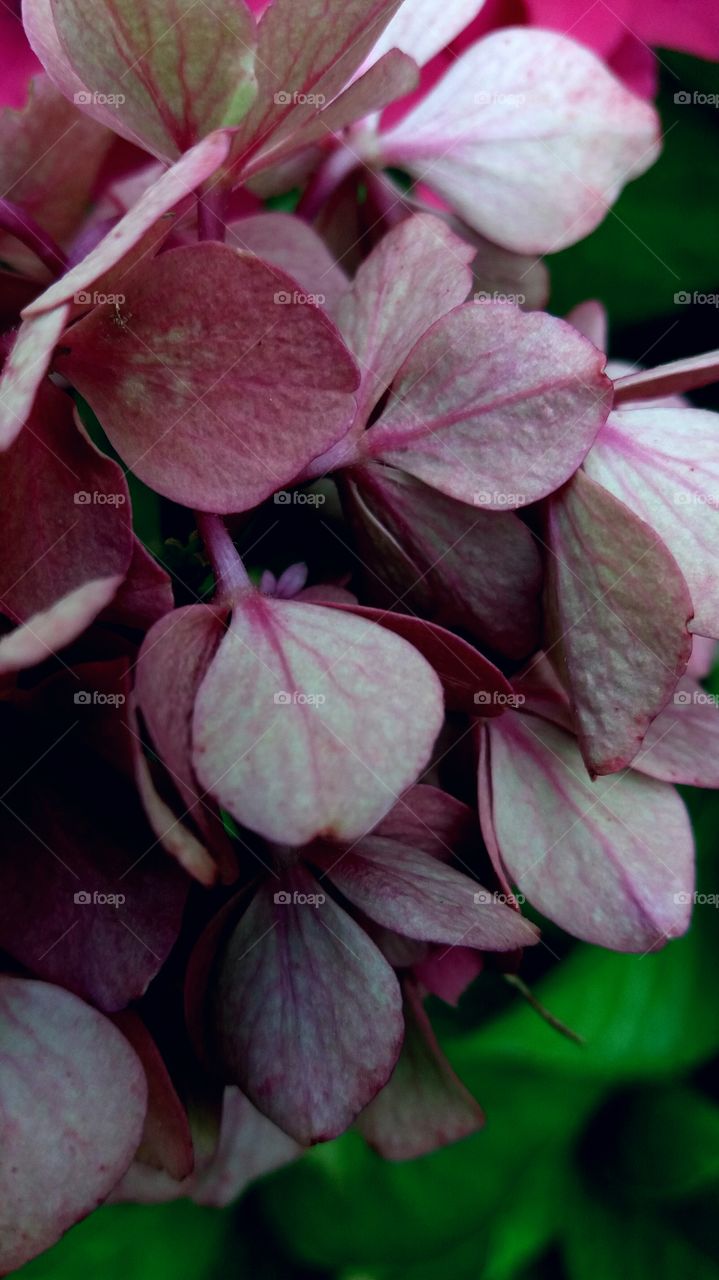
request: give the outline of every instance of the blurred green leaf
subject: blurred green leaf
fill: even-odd
[[[228,1273],[222,1265],[231,1241],[231,1218],[214,1210],[200,1208],[187,1200],[158,1206],[117,1205],[102,1208],[71,1230],[56,1246],[15,1273],[24,1280],[125,1280],[217,1280]],[[239,1279],[243,1272],[235,1269],[234,1276]],[[239,1260],[234,1247],[235,1268]]]
[[[591,1171],[592,1182],[601,1188],[604,1183],[608,1194],[620,1201],[637,1204],[683,1198],[719,1184],[719,1106],[695,1091],[680,1085],[645,1089],[618,1100],[599,1116],[594,1128],[602,1131],[599,1143],[592,1143],[590,1130],[587,1168]]]
[[[643,1211],[621,1211],[604,1204],[596,1197],[577,1187],[571,1202],[567,1204],[564,1235],[564,1255],[571,1280],[668,1280],[717,1280],[719,1255],[707,1251],[688,1238],[677,1215],[664,1215]]]
[[[468,1082],[485,1109],[488,1121],[483,1131],[459,1143],[411,1162],[394,1164],[380,1160],[354,1133],[310,1152],[304,1160],[272,1177],[259,1192],[270,1226],[289,1250],[304,1261],[329,1267],[370,1268],[384,1264],[393,1280],[392,1265],[402,1264],[404,1278],[422,1280],[431,1275],[446,1276],[449,1249],[457,1264],[452,1280],[464,1280],[463,1264],[469,1265],[468,1280],[477,1276],[476,1261],[491,1245],[496,1216],[513,1210],[515,1192],[530,1165],[536,1168],[535,1185],[543,1179],[554,1185],[575,1137],[601,1096],[601,1089],[589,1084],[553,1080],[545,1075],[513,1068],[494,1073],[484,1068]],[[539,1230],[530,1208],[517,1213],[517,1233],[524,1232],[529,1253]],[[497,1241],[498,1258],[506,1246]],[[463,1242],[469,1255],[463,1258]]]

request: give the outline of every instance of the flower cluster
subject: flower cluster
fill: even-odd
[[[0,123],[0,503],[5,543],[0,575],[0,828],[0,1272],[21,1266],[107,1197],[226,1203],[253,1177],[354,1125],[386,1159],[408,1159],[476,1130],[483,1114],[442,1053],[423,1007],[429,993],[453,1004],[485,965],[515,971],[540,932],[519,910],[525,901],[578,939],[644,953],[686,930],[693,887],[693,843],[675,783],[719,786],[719,715],[699,684],[719,634],[719,420],[683,397],[719,375],[719,353],[647,371],[607,365],[603,310],[590,302],[563,320],[548,313],[545,255],[585,237],[660,150],[648,40],[719,56],[719,33],[700,3],[673,25],[669,7],[628,2],[624,19],[581,17],[582,5],[428,0],[23,0],[22,20],[9,8]],[[298,193],[292,214],[277,207],[286,192]]]

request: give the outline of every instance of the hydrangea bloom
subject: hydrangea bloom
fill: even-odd
[[[483,1113],[442,1053],[423,1004],[429,994],[454,1004],[486,966],[515,970],[540,932],[522,913],[514,888],[569,933],[607,947],[644,953],[685,931],[693,882],[693,836],[675,782],[717,787],[718,710],[699,691],[719,632],[718,417],[684,398],[719,372],[716,352],[649,371],[607,365],[604,317],[591,302],[562,320],[545,312],[547,272],[530,257],[581,239],[658,155],[657,114],[624,72],[616,23],[566,36],[575,6],[530,4],[508,24],[497,6],[470,0],[222,0],[211,8],[181,0],[24,0],[23,19],[4,9],[18,51],[1,82],[0,507],[6,537],[0,580],[0,715],[3,719],[0,908],[0,1272],[20,1267],[105,1199],[229,1201],[252,1179],[353,1126],[386,1159],[413,1158],[480,1128]],[[672,37],[666,12],[626,4],[633,32],[650,42]],[[713,26],[697,17],[675,42],[715,54]],[[266,209],[265,195],[301,187],[298,213]],[[522,306],[493,296],[526,278]],[[375,219],[370,236],[359,233],[364,201]]]

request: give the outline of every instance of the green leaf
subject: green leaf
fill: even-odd
[[[119,1205],[102,1208],[71,1230],[56,1246],[15,1273],[24,1280],[82,1280],[86,1277],[108,1280],[216,1280],[227,1271],[221,1267],[230,1241],[231,1219],[215,1210],[199,1208],[187,1200],[158,1206]],[[239,1280],[241,1272],[236,1269],[233,1274]]]
[[[647,1211],[621,1211],[605,1204],[595,1196],[577,1188],[573,1199],[566,1207],[564,1242],[564,1255],[571,1280],[608,1280],[611,1276],[621,1280],[682,1280],[689,1277],[693,1280],[717,1280],[719,1256],[694,1243],[682,1230],[681,1218]]]
[[[490,1246],[496,1215],[512,1209],[515,1192],[530,1165],[535,1172],[535,1186],[544,1179],[550,1185],[555,1182],[557,1165],[566,1159],[572,1142],[602,1095],[597,1086],[556,1081],[539,1073],[511,1069],[494,1072],[483,1069],[474,1089],[488,1116],[484,1131],[416,1161],[394,1164],[380,1160],[354,1133],[311,1151],[304,1160],[272,1177],[258,1192],[273,1233],[281,1239],[287,1251],[307,1263],[326,1267],[371,1268],[385,1266],[393,1280],[397,1265],[408,1280],[425,1280],[436,1263],[438,1279],[451,1273],[454,1280],[463,1280],[463,1265],[475,1265],[467,1280],[477,1276],[477,1260]],[[530,1212],[516,1230],[525,1234],[527,1252],[531,1252],[539,1229]],[[457,1251],[457,1271],[447,1267],[448,1250]],[[498,1257],[507,1246],[497,1239]]]

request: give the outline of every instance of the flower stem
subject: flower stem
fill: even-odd
[[[221,517],[213,514],[196,512],[198,530],[204,544],[216,577],[217,595],[221,598],[229,599],[251,587],[251,582],[243,563]]]
[[[67,261],[64,253],[49,234],[29,215],[13,203],[3,198],[0,202],[0,228],[22,242],[51,272],[54,278],[67,270]]]

